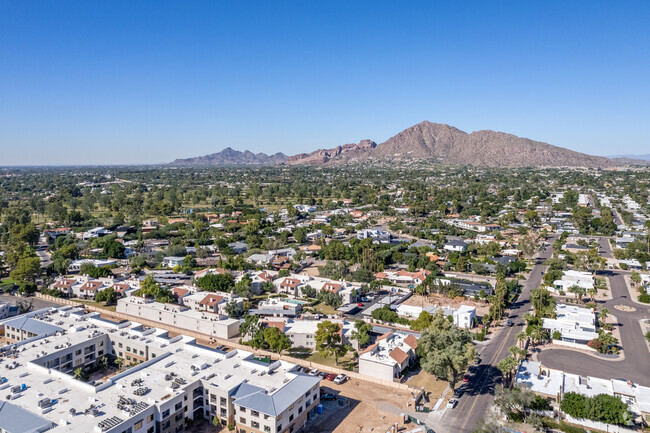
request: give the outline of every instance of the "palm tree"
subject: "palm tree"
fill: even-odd
[[[569,292],[573,293],[577,296],[578,300],[581,304],[582,301],[582,297],[586,294],[586,289],[582,287],[575,285],[572,286],[568,288]]]
[[[587,290],[587,292],[591,297],[591,301],[594,302],[595,295],[597,294],[597,290],[595,288],[591,288]]]
[[[118,367],[118,371],[121,371],[122,367],[124,363],[124,359],[119,357],[117,359],[116,357],[115,363]]]
[[[74,375],[73,377],[78,380],[82,380],[84,378],[85,374],[83,367],[78,367],[78,368],[74,370]]]
[[[599,315],[600,318],[602,322],[603,324],[611,311],[606,307],[605,307],[600,310]]]
[[[522,332],[517,333],[515,337],[516,337],[519,346],[523,347],[524,343],[524,342],[528,337],[528,336],[524,331],[520,331]]]

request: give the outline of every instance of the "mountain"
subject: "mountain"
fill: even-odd
[[[180,165],[273,165],[277,164],[298,165],[334,165],[356,163],[384,163],[393,164],[418,161],[452,165],[468,165],[492,167],[606,167],[628,165],[650,165],[650,162],[638,159],[624,158],[611,159],[606,157],[590,155],[501,132],[484,130],[467,133],[452,126],[424,121],[401,132],[379,145],[371,140],[363,140],[357,144],[347,144],[329,149],[321,149],[308,153],[303,153],[288,157],[280,152],[270,156],[262,153],[254,154],[248,151],[242,152],[228,148],[220,152],[202,157],[176,160],[171,164]]]
[[[221,166],[244,165],[273,165],[283,163],[288,157],[282,153],[277,153],[273,155],[268,155],[264,153],[259,153],[255,154],[247,150],[242,152],[229,147],[219,152],[198,157],[183,159],[177,159],[170,164],[175,165],[204,165]]]
[[[473,132],[469,134],[452,126],[425,121],[407,129],[392,137],[385,142],[369,148],[353,148],[346,152],[337,152],[336,148],[329,151],[320,150],[304,156],[297,155],[288,159],[286,164],[304,164],[323,163],[334,164],[368,160],[391,161],[416,160],[435,160],[444,164],[485,166],[496,167],[555,166],[575,166],[602,167],[614,165],[609,159],[576,152],[567,149],[505,133],[486,130]],[[319,158],[322,154],[329,157]]]
[[[650,161],[650,154],[639,155],[625,154],[623,155],[616,155],[608,156],[608,158],[615,159],[633,159],[637,160]]]

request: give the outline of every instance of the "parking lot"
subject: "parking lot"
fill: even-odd
[[[321,402],[323,406],[323,414],[319,415],[307,424],[304,431],[311,433],[352,433],[376,431],[386,431],[396,422],[402,425],[400,414],[406,410],[411,399],[410,392],[356,380],[349,380],[342,384],[338,385],[328,380],[321,380],[321,386],[323,394],[333,394],[335,399]]]

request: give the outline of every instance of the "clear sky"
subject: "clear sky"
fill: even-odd
[[[0,165],[155,163],[216,152],[231,145],[235,149],[293,154],[370,138],[379,142],[422,120],[450,124],[468,132],[483,129],[499,130],[593,154],[650,153],[650,1],[406,1],[278,1],[211,0],[207,1],[132,1],[0,0]]]

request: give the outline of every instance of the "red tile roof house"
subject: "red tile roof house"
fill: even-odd
[[[101,281],[94,280],[84,283],[79,289],[79,293],[76,295],[81,298],[90,299],[94,299],[98,291],[105,287]]]
[[[297,288],[300,283],[300,281],[294,278],[291,278],[287,277],[281,282],[279,286],[279,290],[288,293],[295,295],[297,295]]]
[[[64,278],[57,280],[54,284],[50,285],[50,289],[55,289],[60,291],[66,296],[71,296],[73,293],[73,286],[80,284],[74,279]]]
[[[219,304],[225,302],[223,297],[212,294],[208,294],[204,299],[199,302],[200,308],[201,310],[210,312],[215,313],[219,313]]]
[[[126,283],[117,283],[112,285],[112,287],[114,291],[118,294],[118,297],[122,297],[126,296],[126,292],[132,288]]]

